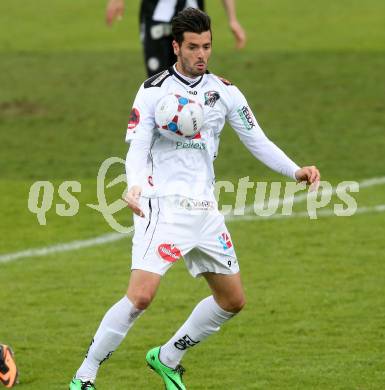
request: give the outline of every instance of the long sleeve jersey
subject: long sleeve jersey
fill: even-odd
[[[218,154],[220,137],[226,121],[235,131],[248,150],[259,160],[273,170],[294,179],[295,173],[299,168],[286,154],[267,138],[257,121],[246,99],[239,89],[226,80],[208,72],[194,80],[184,77],[176,71],[175,66],[146,80],[141,86],[136,96],[131,113],[126,136],[126,142],[131,143],[126,162],[128,186],[139,185],[143,188],[142,195],[146,197],[156,197],[172,195],[180,195],[196,199],[213,199],[215,178],[213,163]],[[191,140],[184,139],[173,141],[159,134],[155,122],[155,109],[160,99],[170,93],[178,94],[200,102],[204,109],[204,121],[200,132]]]

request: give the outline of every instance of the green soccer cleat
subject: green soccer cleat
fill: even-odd
[[[160,351],[160,347],[156,347],[150,350],[149,350],[146,356],[146,360],[150,368],[160,375],[163,380],[165,384],[166,390],[187,390],[182,380],[182,375],[185,370],[180,364],[174,369],[167,366],[162,363],[159,358]]]
[[[69,386],[69,390],[96,390],[96,388],[91,381],[84,382],[78,379],[73,379],[70,384]]]

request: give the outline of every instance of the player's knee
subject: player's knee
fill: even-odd
[[[245,305],[246,304],[245,297],[243,296],[237,299],[232,302],[232,308],[231,312],[237,313],[241,311]]]
[[[153,297],[151,294],[144,292],[138,292],[138,293],[131,295],[130,298],[131,301],[136,308],[140,310],[144,310],[151,304]]]
[[[225,302],[224,303],[222,308],[227,311],[231,313],[238,313],[242,310],[246,303],[245,298],[244,296],[241,296],[237,297],[233,297]]]

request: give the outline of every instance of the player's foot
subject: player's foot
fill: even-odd
[[[69,386],[69,390],[96,390],[96,388],[93,383],[89,381],[85,382],[82,381],[78,379],[73,379],[70,384]]]
[[[187,390],[182,380],[182,375],[185,370],[180,364],[174,369],[171,368],[163,364],[159,359],[160,347],[156,347],[147,352],[146,360],[150,368],[160,375],[164,382],[167,390]]]
[[[17,382],[18,372],[11,348],[4,344],[0,344],[0,380],[6,388],[10,388],[14,386]]]

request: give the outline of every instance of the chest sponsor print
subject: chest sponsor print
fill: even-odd
[[[206,150],[207,147],[204,141],[188,140],[190,141],[177,141],[176,144],[176,150],[184,149],[197,150]],[[193,138],[195,139],[199,139],[200,137],[199,135],[199,138]]]

